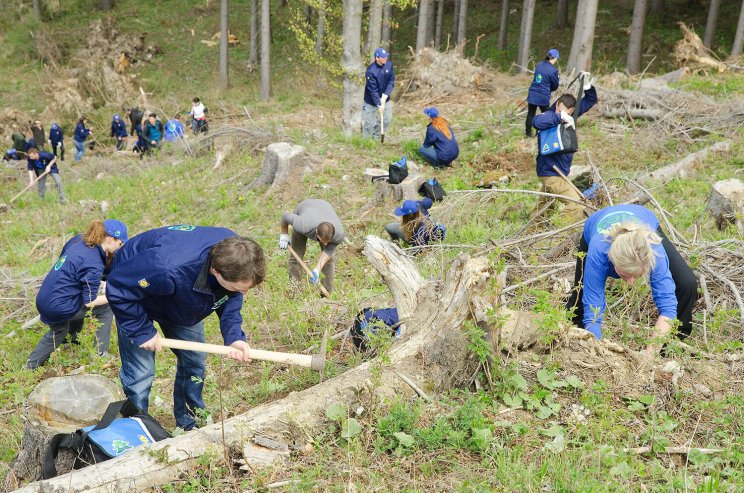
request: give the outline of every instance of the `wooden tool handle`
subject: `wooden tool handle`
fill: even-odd
[[[311,368],[317,371],[319,366],[318,356],[268,351],[264,350],[249,349],[249,358],[264,361],[268,361]],[[161,343],[163,347],[209,353],[226,355],[236,349],[228,346],[190,341],[186,341],[161,337]]]
[[[290,245],[288,248],[289,252],[293,255],[296,260],[304,269],[308,275],[308,276],[313,277],[312,271],[309,268],[299,256],[294,249]],[[330,294],[320,282],[319,280],[317,285],[322,293],[325,297],[330,298]]]
[[[557,166],[553,165],[553,168],[566,183],[579,195],[580,199],[581,200],[585,202],[586,198],[583,194],[573,183]]]
[[[45,176],[49,174],[51,170],[50,171],[46,171],[37,177],[20,192],[12,198],[10,199],[9,203],[12,203],[19,197],[36,184],[37,184],[40,179]]]

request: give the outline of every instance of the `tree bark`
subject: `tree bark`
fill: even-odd
[[[568,0],[559,0],[558,2],[555,23],[555,27],[562,30],[566,28],[568,24]]]
[[[224,91],[228,88],[229,83],[228,64],[228,38],[229,34],[228,23],[228,0],[221,0],[220,5],[220,40],[219,63],[219,81],[220,89]]]
[[[36,17],[39,22],[43,22],[42,16],[41,5],[41,0],[32,0],[32,6],[34,13]]]
[[[585,70],[590,72],[592,55],[594,33],[598,4],[598,0],[579,0],[577,7],[577,13],[573,39],[567,68],[570,72],[573,68],[577,71]]]
[[[383,0],[383,15],[382,30],[381,45],[388,49],[391,43],[392,21],[392,6],[389,0]]]
[[[635,0],[630,34],[628,48],[627,69],[630,74],[634,74],[639,73],[642,69],[641,65],[644,27],[648,4],[648,0]]]
[[[457,44],[464,43],[466,39],[466,26],[467,16],[468,0],[460,0],[459,3],[458,26],[457,31]]]
[[[522,16],[521,21],[519,45],[517,63],[520,67],[518,69],[519,73],[523,73],[527,72],[527,66],[529,59],[529,55],[531,42],[532,28],[534,16],[536,0],[523,0]]]
[[[250,37],[249,46],[249,57],[248,62],[251,67],[258,63],[258,43],[259,39],[258,22],[258,0],[251,0],[251,12],[250,29],[249,33]]]
[[[255,188],[265,186],[271,186],[266,192],[271,192],[277,187],[283,184],[287,183],[291,186],[298,186],[302,179],[306,170],[308,158],[305,148],[301,146],[294,145],[284,142],[277,142],[269,145],[266,149],[261,172],[247,187],[248,190]]]
[[[460,8],[460,4],[461,0],[454,0],[453,13],[452,37],[452,41],[456,41],[458,37],[459,16]]]
[[[371,0],[369,11],[369,22],[365,52],[365,56],[369,56],[376,48],[380,46],[382,25],[383,9],[383,0]]]
[[[664,13],[666,9],[666,4],[665,0],[651,0],[650,5],[649,13],[656,15],[660,15]]]
[[[341,64],[344,74],[343,85],[344,89],[343,96],[343,109],[342,122],[345,135],[350,136],[361,127],[361,109],[363,93],[364,67],[362,63],[360,50],[362,9],[363,0],[344,0],[343,5],[344,18],[342,38],[343,48]]]
[[[508,20],[509,16],[509,0],[502,0],[502,6],[498,39],[498,44],[497,48],[501,51],[505,51],[507,46]]]
[[[268,101],[271,95],[270,56],[271,31],[270,26],[270,0],[262,0],[261,27],[261,82],[260,95],[261,101]]]
[[[113,7],[114,1],[112,0],[100,0],[99,5],[99,9],[102,11],[110,11]],[[37,2],[40,0],[34,0]]]
[[[426,47],[433,47],[435,39],[435,31],[437,10],[436,6],[438,2],[435,0],[430,0],[429,17],[427,22],[426,39]]]
[[[738,24],[732,49],[731,54],[732,57],[736,57],[741,55],[744,47],[744,0],[743,0],[738,22]]]
[[[441,50],[442,29],[443,19],[444,4],[444,0],[437,0],[437,10],[436,14],[435,27],[434,46],[437,50]]]
[[[307,440],[307,435],[326,426],[325,411],[332,403],[341,403],[352,409],[356,408],[362,399],[379,399],[415,395],[410,384],[397,375],[402,374],[417,387],[442,391],[468,383],[476,364],[468,348],[468,340],[461,326],[471,315],[471,300],[478,300],[489,279],[488,262],[484,257],[472,259],[462,253],[454,260],[441,281],[429,281],[423,278],[412,261],[396,246],[389,242],[370,235],[365,241],[364,253],[389,287],[404,325],[402,337],[387,352],[388,363],[370,361],[320,384],[265,405],[255,407],[245,414],[228,419],[220,423],[155,444],[138,448],[118,458],[43,482],[31,484],[15,493],[35,493],[42,490],[48,493],[66,493],[72,491],[119,493],[143,490],[174,481],[185,471],[193,467],[208,450],[216,445],[235,451],[258,435],[283,443],[302,446]],[[382,374],[377,385],[371,383],[373,369]],[[361,19],[361,0],[355,0],[357,4]]]
[[[416,41],[416,52],[418,52],[427,46],[427,37],[429,21],[431,16],[430,13],[432,5],[432,0],[420,0],[418,17],[418,21]]]
[[[706,25],[703,42],[705,47],[712,50],[719,13],[721,0],[711,0],[709,6],[709,7]]]
[[[325,0],[319,0],[317,27],[315,50],[318,54],[322,54],[324,50],[325,24],[326,20],[326,11]]]

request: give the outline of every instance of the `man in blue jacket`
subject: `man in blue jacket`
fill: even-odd
[[[43,173],[51,174],[58,190],[61,204],[66,204],[67,200],[64,194],[62,183],[56,163],[57,158],[53,154],[44,151],[40,151],[34,147],[28,150],[27,167],[30,186],[36,177],[40,177],[37,183],[38,195],[43,198],[45,194],[46,176],[41,176]]]
[[[529,88],[527,97],[528,109],[525,132],[528,138],[532,138],[532,122],[535,116],[538,107],[543,114],[548,109],[550,102],[550,94],[559,87],[559,81],[558,70],[555,66],[560,56],[557,49],[551,48],[548,52],[546,58],[542,61],[538,63],[535,69],[533,80]]]
[[[536,159],[536,167],[537,175],[541,183],[541,191],[568,197],[574,200],[557,199],[564,204],[563,214],[575,221],[584,217],[584,207],[580,202],[583,197],[561,177],[555,168],[559,169],[565,176],[569,175],[574,153],[556,153],[544,155],[539,150]],[[564,124],[575,129],[575,120],[595,105],[597,101],[597,96],[595,88],[589,78],[590,74],[585,72],[581,76],[583,83],[583,96],[576,109],[577,102],[575,97],[571,94],[563,94],[549,110],[535,117],[532,125],[540,132]],[[533,213],[533,217],[542,210],[550,198],[541,196]]]
[[[57,122],[54,122],[51,127],[49,135],[49,140],[52,147],[52,150],[55,157],[59,157],[64,162],[64,134],[62,129]]]
[[[265,259],[261,247],[251,239],[239,236],[225,228],[178,225],[150,230],[132,238],[116,253],[107,282],[106,294],[117,321],[119,347],[122,364],[120,377],[125,394],[139,409],[148,410],[149,395],[155,373],[155,352],[162,349],[161,340],[153,322],[157,322],[166,337],[188,341],[205,342],[203,319],[215,311],[218,317],[224,344],[233,348],[227,357],[247,362],[250,348],[241,327],[242,323],[241,309],[244,295],[263,281],[265,274]],[[195,414],[205,407],[202,398],[206,353],[173,349],[178,361],[174,389],[174,413],[177,425],[186,431],[196,426]]]
[[[118,114],[114,114],[111,126],[111,137],[117,138],[116,149],[121,151],[123,147],[126,140],[125,140],[128,136],[125,122],[121,119]]]
[[[387,129],[392,119],[393,106],[390,97],[394,87],[395,77],[392,63],[388,61],[389,53],[383,48],[377,48],[374,53],[374,61],[367,67],[365,75],[364,104],[362,108],[362,136],[368,138],[379,138],[381,134],[380,119]]]

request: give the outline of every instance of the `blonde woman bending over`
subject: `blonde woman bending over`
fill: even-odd
[[[620,278],[630,284],[640,277],[649,276],[653,298],[659,313],[655,326],[654,340],[663,337],[670,333],[672,320],[680,320],[678,338],[683,339],[690,335],[692,328],[692,311],[697,299],[697,281],[693,272],[660,228],[659,221],[653,212],[641,206],[624,204],[605,208],[594,213],[587,219],[579,246],[579,252],[585,253],[577,258],[574,286],[566,308],[575,309],[573,321],[575,325],[586,329],[598,338],[602,337],[603,314],[606,308],[605,289],[607,277]],[[650,357],[659,352],[660,347],[652,342],[646,350],[646,356]]]

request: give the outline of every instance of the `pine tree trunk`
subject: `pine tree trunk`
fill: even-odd
[[[39,22],[43,22],[42,16],[41,5],[41,0],[33,0],[32,2],[32,6],[34,13],[36,17]]]
[[[270,56],[271,31],[270,26],[270,0],[262,0],[261,19],[261,80],[260,97],[262,101],[268,101],[271,95]]]
[[[390,48],[391,40],[392,6],[389,0],[384,0],[383,7],[383,15],[382,32],[381,45],[386,48]]]
[[[704,36],[703,43],[705,47],[712,49],[719,15],[721,0],[711,0],[709,6],[708,14]]]
[[[219,63],[219,80],[220,90],[226,90],[229,84],[228,63],[228,38],[229,34],[228,23],[228,0],[221,0],[220,5],[220,40]]]
[[[325,0],[319,0],[317,28],[315,48],[317,53],[322,54],[324,47],[325,28],[326,16],[326,11]]]
[[[416,41],[416,52],[418,52],[427,45],[427,38],[428,26],[430,18],[430,12],[432,5],[432,0],[420,0],[418,17],[418,21]]]
[[[343,109],[342,122],[345,135],[350,136],[361,128],[361,109],[363,94],[364,67],[362,61],[360,50],[361,42],[361,25],[363,0],[343,0],[343,7],[344,14],[342,40],[343,45],[342,60],[342,68],[344,72],[343,87]]]
[[[508,22],[509,14],[509,0],[502,0],[502,8],[501,13],[499,33],[498,40],[498,50],[505,51],[507,47]]]
[[[648,0],[635,0],[634,8],[628,47],[627,69],[630,74],[635,74],[640,72],[642,68],[641,65],[644,27],[648,4]]]
[[[570,72],[573,69],[579,71],[583,70],[590,71],[593,47],[593,41],[598,5],[598,0],[579,0],[577,7],[577,13],[573,39],[567,68]]]
[[[369,23],[367,36],[367,40],[365,48],[365,55],[370,55],[376,48],[380,46],[382,25],[383,9],[383,0],[371,0],[369,11]]]
[[[739,18],[738,25],[736,32],[731,54],[732,57],[741,56],[744,46],[744,0],[743,0]]]
[[[455,41],[458,37],[457,33],[458,33],[459,18],[460,6],[460,0],[454,0],[453,15],[452,36],[452,40]]]
[[[435,33],[434,46],[437,50],[441,50],[442,29],[443,19],[444,4],[444,0],[437,0],[437,8],[435,26]]]
[[[529,61],[529,55],[531,42],[532,28],[534,16],[536,0],[523,0],[522,16],[521,21],[519,45],[517,62],[519,74],[527,72],[527,65]]]
[[[666,9],[666,4],[665,0],[651,0],[650,6],[649,13],[656,15],[660,15],[664,13]]]
[[[459,3],[458,27],[457,30],[457,44],[463,43],[466,39],[466,26],[467,16],[468,0],[460,0]]]
[[[429,18],[427,22],[426,39],[426,47],[433,47],[435,39],[435,31],[437,10],[436,6],[438,2],[435,0],[430,0],[429,14]]]
[[[109,11],[113,8],[114,1],[112,0],[100,0],[99,5],[99,9],[104,12]]]
[[[259,34],[258,27],[258,0],[251,0],[251,16],[250,25],[249,58],[248,62],[251,67],[257,64],[258,60],[258,39]]]
[[[556,16],[555,27],[561,30],[566,28],[568,24],[568,0],[559,0],[558,2]]]

